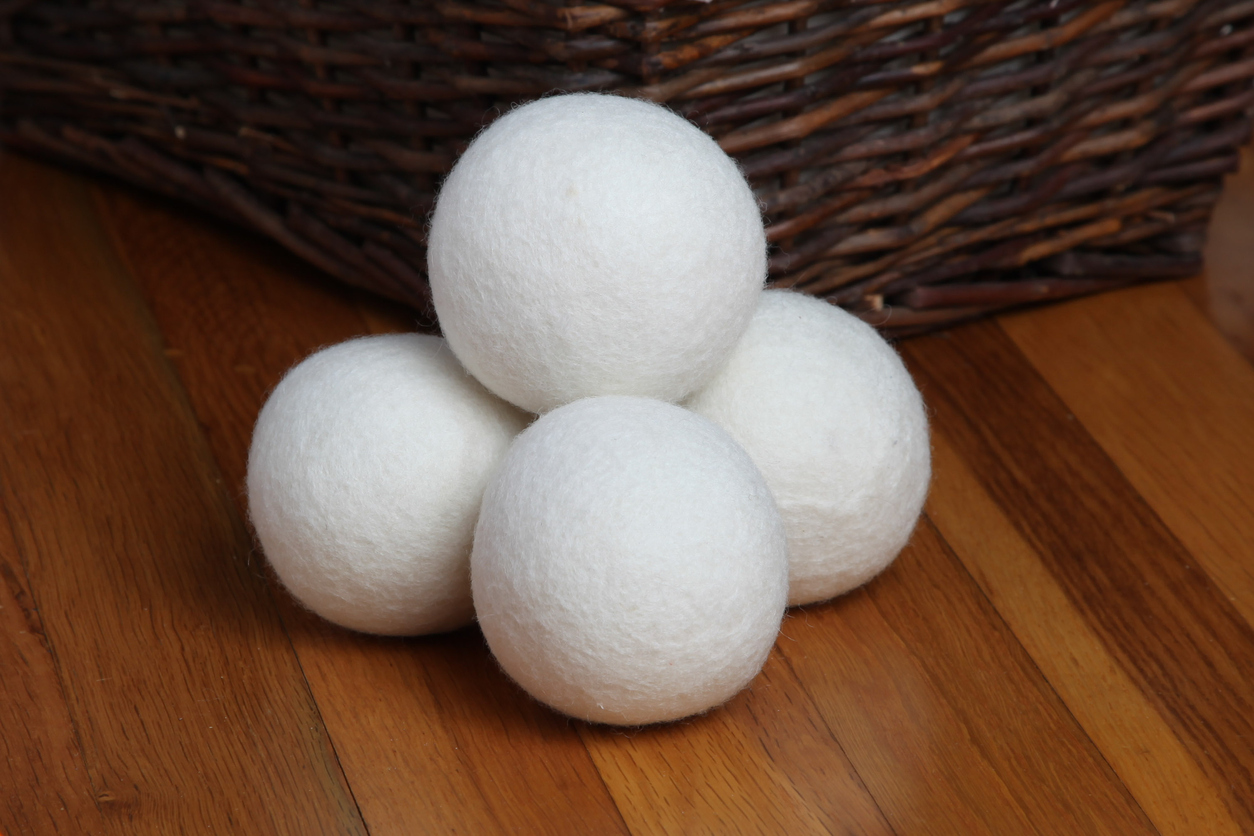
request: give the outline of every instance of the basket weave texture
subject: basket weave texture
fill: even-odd
[[[767,221],[771,282],[824,296],[899,334],[1016,305],[1197,271],[1208,216],[1249,132],[1254,95],[1254,0],[714,0],[708,3],[635,0],[581,5],[525,0],[439,2],[220,0],[0,0],[0,143],[109,172],[257,229],[335,276],[428,310],[423,232],[440,179],[476,132],[512,105],[555,91],[617,91],[665,103],[710,133],[741,164],[761,201]]]

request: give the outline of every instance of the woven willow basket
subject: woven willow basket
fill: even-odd
[[[0,0],[0,142],[111,173],[255,228],[338,278],[428,309],[423,229],[441,177],[479,129],[514,104],[555,91],[613,90],[665,103],[713,135],[750,177],[767,218],[771,282],[821,295],[898,334],[941,325],[997,309],[1198,271],[1205,228],[1225,173],[1235,170],[1254,101],[1254,2],[1225,0],[717,0],[708,3],[632,0],[582,5],[537,0],[291,0],[86,0]]]

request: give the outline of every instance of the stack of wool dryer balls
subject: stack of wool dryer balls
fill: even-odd
[[[361,631],[398,635],[448,631],[476,620],[507,674],[538,699],[574,717],[628,726],[677,719],[721,704],[746,686],[761,668],[775,640],[786,605],[822,601],[861,585],[887,566],[905,544],[920,512],[931,472],[924,404],[897,355],[867,324],[807,295],[764,290],[766,243],[757,201],[738,168],[706,134],[661,106],[614,96],[579,94],[542,99],[504,115],[472,143],[443,185],[430,230],[429,274],[444,339],[413,334],[367,337],[322,350],[295,367],[277,386],[258,418],[249,460],[248,490],[252,522],[275,572],[297,599],[331,621]]]

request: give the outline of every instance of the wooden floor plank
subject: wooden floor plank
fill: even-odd
[[[893,832],[850,764],[840,744],[778,651],[773,651],[763,671],[748,689],[725,706],[690,720],[629,731],[579,723],[585,742],[634,834],[674,833],[681,834],[773,833],[889,834]]]
[[[617,810],[571,723],[531,700],[508,681],[490,655],[478,629],[467,629],[444,635],[405,640],[363,636],[335,628],[292,607],[287,616],[311,681],[320,683],[321,698],[345,768],[372,832],[383,834],[426,832],[468,834],[521,833],[626,832]],[[355,715],[351,720],[339,715],[350,707]]]
[[[985,321],[941,335],[908,341],[901,346],[932,410],[937,431],[946,437],[1042,562],[1079,613],[1181,741],[1212,784],[1222,792],[1234,820],[1243,828],[1254,830],[1254,694],[1254,633],[1231,601],[1198,566],[1196,559],[1176,538],[995,322]]]
[[[828,605],[804,609],[792,631],[798,642],[782,646],[804,681],[817,691],[842,735],[854,735],[858,744],[846,743],[849,755],[898,833],[1153,833],[1152,827],[971,580],[925,519],[906,549],[889,570],[863,590]]]
[[[2,496],[79,737],[96,802],[114,833],[237,832],[361,833],[365,832],[265,586],[247,560],[249,545],[177,381],[163,360],[155,330],[97,224],[85,184],[76,178],[8,155],[0,157],[0,193],[29,199],[0,201],[0,242],[7,256],[0,282],[0,355],[21,361],[0,366],[0,422],[22,441],[0,446]]]
[[[937,692],[913,652],[878,611],[866,589],[847,595],[833,603],[799,609],[785,625],[786,640],[777,645],[789,666],[803,683],[896,834],[1029,834],[1038,832],[997,771],[972,744],[960,718]]]
[[[1004,317],[1003,329],[1176,536],[1252,625],[1254,621],[1254,449],[1254,370],[1188,302],[1179,284],[1163,284],[1127,290],[1092,299],[1083,305],[1061,305],[1034,315]]]
[[[901,557],[901,567],[867,590],[879,611],[913,652],[934,687],[960,719],[972,743],[992,765],[1041,833],[1129,834],[1153,832],[1145,816],[1022,647],[927,518],[922,519],[913,537],[913,547]],[[1086,787],[1083,795],[1075,792],[1076,785]]]
[[[4,732],[0,737],[0,834],[102,834],[105,826],[95,802],[80,747],[41,618],[30,591],[7,513],[0,501],[0,727]],[[10,354],[0,357],[0,379],[13,379],[19,357]],[[14,428],[0,423],[0,437],[20,439]],[[0,277],[12,273],[0,244]]]
[[[926,512],[1066,705],[1163,836],[1236,836],[1243,832],[1226,807],[1224,799],[1150,701],[1114,659],[1022,536],[985,490],[942,432],[933,432],[934,478]]]
[[[626,832],[623,822],[575,730],[566,721],[526,699],[500,673],[477,630],[412,641],[376,639],[349,633],[304,612],[280,591],[283,616],[370,831],[381,834],[412,832],[415,828],[454,833]],[[221,229],[198,218],[108,186],[97,192],[114,239],[143,288],[229,485],[243,506],[242,490],[251,427],[268,391],[291,365],[318,347],[366,332],[367,324],[357,309],[361,297],[322,280],[269,245]],[[368,316],[373,329],[389,330],[398,323],[395,311],[384,306]]]

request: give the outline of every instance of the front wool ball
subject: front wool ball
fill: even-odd
[[[491,471],[528,420],[525,415],[491,395],[462,369],[441,338],[414,334],[396,334],[356,339],[319,351],[290,370],[269,397],[258,418],[249,455],[247,485],[250,517],[264,552],[282,583],[310,610],[339,625],[363,632],[391,635],[414,635],[447,631],[471,623],[473,615],[469,578],[471,540],[481,498]]]
[[[720,705],[745,687],[762,666],[776,638],[786,602],[788,565],[784,529],[768,488],[748,456],[724,431],[697,415],[657,400],[612,396],[581,400],[548,413],[517,438],[485,493],[471,558],[473,596],[479,622],[491,650],[507,674],[537,699],[568,715],[597,722],[634,725],[678,719]]]
[[[541,99],[505,114],[474,140],[442,185],[430,227],[428,264],[433,300],[443,332],[462,363],[494,393],[531,412],[542,412],[583,397],[612,394],[637,395],[678,402],[713,376],[747,326],[766,277],[766,240],[757,200],[734,161],[707,135],[671,111],[648,102],[611,95],[575,94]]]
[[[871,326],[831,304],[796,292],[766,291],[745,336],[716,378],[685,405],[723,427],[746,448],[772,489],[788,530],[791,570],[789,604],[799,605],[828,599],[862,585],[888,566],[908,541],[925,500],[931,473],[928,425],[922,398],[896,352]]]

